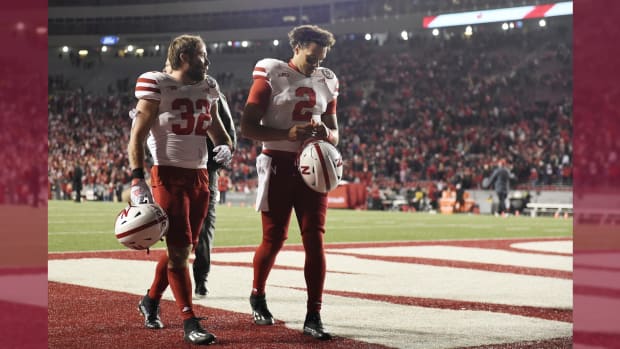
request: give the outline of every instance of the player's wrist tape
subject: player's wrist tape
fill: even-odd
[[[136,168],[132,170],[131,178],[134,179],[145,179],[144,169],[142,168]]]

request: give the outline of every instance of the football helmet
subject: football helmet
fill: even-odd
[[[120,243],[131,249],[140,250],[148,249],[162,238],[167,232],[169,225],[168,217],[163,209],[158,205],[154,203],[134,205],[130,204],[117,215],[115,226],[115,233],[116,237]]]
[[[305,183],[312,189],[320,193],[326,193],[336,188],[342,178],[343,170],[343,162],[342,157],[338,150],[330,143],[322,140],[313,140],[306,144],[299,155],[298,162],[298,169]]]

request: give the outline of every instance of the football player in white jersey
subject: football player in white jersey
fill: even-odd
[[[208,158],[206,136],[210,137],[213,142],[218,145],[215,160],[222,164],[231,161],[231,141],[224,129],[217,113],[218,86],[215,79],[204,79],[209,64],[205,44],[199,36],[182,35],[172,40],[168,50],[168,59],[171,65],[171,72],[146,72],[138,78],[135,91],[138,101],[128,147],[129,158],[132,174],[131,201],[135,204],[154,201],[166,211],[170,225],[166,238],[167,253],[158,262],[153,283],[137,307],[145,317],[145,326],[150,329],[159,329],[164,327],[159,315],[159,302],[165,290],[169,284],[183,319],[185,341],[194,344],[203,345],[215,342],[215,336],[204,329],[192,309],[192,291],[188,263],[190,252],[195,245],[204,219],[207,213],[209,198],[207,162]],[[152,194],[144,179],[144,144],[145,140],[153,157],[154,165],[151,170],[151,180]]]
[[[305,141],[311,138],[327,140],[336,146],[339,137],[336,113],[338,90],[338,81],[332,70],[319,66],[335,42],[333,33],[313,25],[302,25],[292,29],[288,35],[294,56],[287,62],[274,59],[263,59],[256,64],[253,73],[253,82],[241,121],[242,134],[247,138],[262,141],[263,151],[257,159],[257,170],[259,174],[259,186],[257,202],[257,209],[261,211],[263,238],[255,253],[253,261],[254,271],[253,287],[250,299],[255,324],[270,325],[275,321],[266,304],[265,291],[266,281],[278,253],[287,237],[291,214],[294,207],[301,232],[306,257],[304,271],[307,288],[307,311],[303,333],[322,340],[332,339],[330,335],[323,327],[320,315],[326,268],[326,263],[323,243],[327,206],[327,194],[317,193],[305,185],[295,166],[297,155]]]
[[[207,282],[208,276],[211,269],[211,253],[215,232],[216,210],[216,202],[218,191],[218,181],[219,175],[218,170],[225,167],[211,159],[214,147],[212,142],[207,141],[209,154],[210,158],[208,164],[209,186],[210,193],[208,212],[200,232],[198,242],[195,248],[195,257],[192,265],[195,287],[194,294],[196,299],[202,299],[206,297],[208,293]],[[223,125],[228,135],[231,139],[233,150],[234,152],[236,145],[236,135],[234,122],[225,96],[220,90],[220,95],[218,101],[218,112]],[[165,61],[163,72],[171,72],[169,59]]]

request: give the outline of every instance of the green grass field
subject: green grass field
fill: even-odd
[[[518,217],[501,218],[487,215],[447,215],[420,213],[342,210],[328,210],[326,242],[346,242],[424,240],[455,239],[480,239],[534,237],[571,237],[573,219],[565,219]],[[97,202],[86,202],[79,204],[69,201],[49,201],[48,216],[48,252],[126,249],[114,237],[114,224],[116,215],[127,204],[121,203]],[[232,246],[257,245],[261,237],[260,214],[248,207],[234,207],[218,206],[217,211],[215,246]],[[299,230],[293,214],[288,243],[300,243]],[[153,247],[164,247],[161,242]]]

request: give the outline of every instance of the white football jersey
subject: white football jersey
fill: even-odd
[[[147,139],[147,145],[153,157],[155,165],[173,166],[185,168],[207,168],[208,155],[206,138],[208,129],[212,122],[211,107],[219,97],[219,88],[216,80],[208,76],[206,80],[190,85],[185,85],[167,74],[155,71],[142,74],[137,80],[135,95],[138,99],[147,99],[159,101],[159,115],[151,129]]]
[[[286,62],[275,59],[263,59],[256,63],[253,73],[253,79],[265,79],[271,85],[271,99],[260,124],[279,129],[288,129],[294,125],[307,123],[314,119],[319,122],[326,111],[329,103],[336,100],[338,93],[338,79],[332,71],[323,67],[319,67],[309,77],[301,73]],[[297,152],[301,146],[301,142],[280,141],[264,141],[263,149]]]

